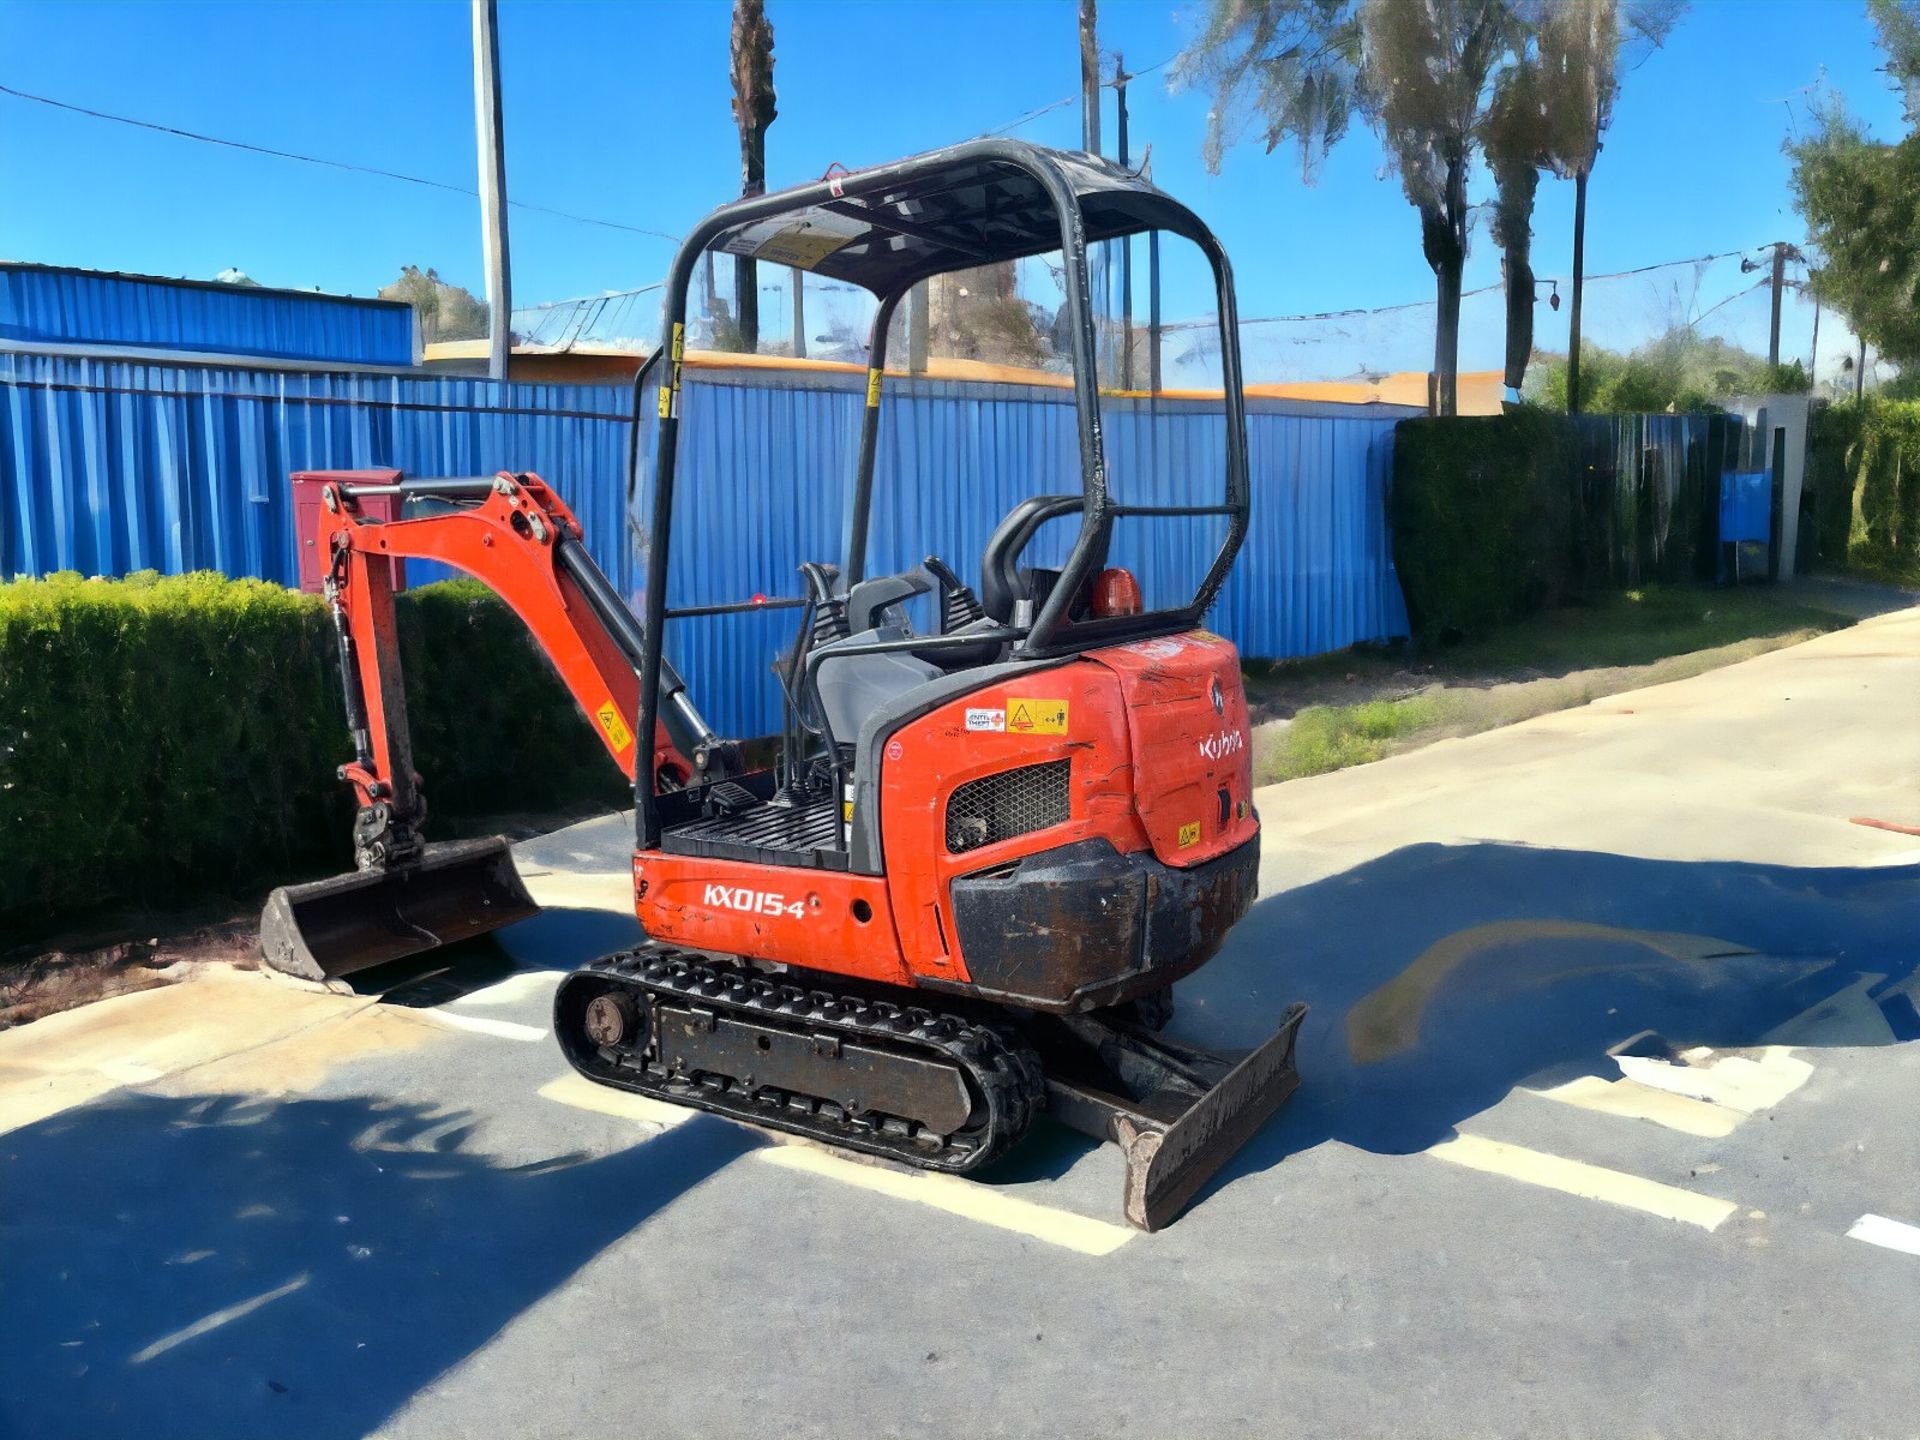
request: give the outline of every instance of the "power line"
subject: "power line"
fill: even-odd
[[[207,144],[356,173],[367,174],[476,198],[479,192],[468,187],[361,164],[277,149],[94,109],[0,84],[0,93],[72,113]],[[507,201],[512,208],[551,215],[571,221],[677,242],[680,237],[659,230],[626,224],[517,200]]]
[[[1076,93],[1041,106],[1004,125],[981,132],[981,138],[1003,135],[1022,127],[1055,110],[1079,103],[1080,96]],[[1163,69],[1179,57],[1177,52],[1156,63],[1127,74],[1126,79],[1130,82]],[[1102,82],[1104,87],[1111,88],[1118,82]]]
[[[1078,103],[1080,97],[1076,94],[1064,97],[1028,112],[1010,123],[981,133],[981,138],[992,137],[1009,133],[1052,111]]]
[[[1386,314],[1428,307],[1436,303],[1432,298],[1373,307],[1359,307],[1324,312],[1244,318],[1240,322],[1242,326],[1334,320]],[[1659,270],[1688,265],[1699,265],[1746,254],[1747,250],[1735,250],[1649,264],[1620,271],[1585,275],[1584,282],[1590,282],[1626,278]],[[1218,322],[1210,318],[1167,323],[1163,328],[1169,330],[1213,327]],[[1500,282],[1461,292],[1462,299],[1503,290]],[[1537,276],[1535,283],[1570,284],[1570,279],[1563,277]]]

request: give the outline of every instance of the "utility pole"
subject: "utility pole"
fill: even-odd
[[[1096,17],[1096,0],[1079,0],[1079,36],[1082,92],[1083,152],[1096,156],[1101,154],[1101,118],[1099,66]]]
[[[1867,343],[1863,335],[1859,338],[1858,349],[1858,355],[1855,370],[1856,383],[1855,388],[1855,397],[1856,403],[1863,403]]]
[[[1149,321],[1148,328],[1149,350],[1149,392],[1157,396],[1162,388],[1162,362],[1161,353],[1162,331],[1161,298],[1160,233],[1156,227],[1148,235],[1149,261]]]
[[[792,353],[795,359],[807,359],[806,326],[804,308],[804,277],[806,272],[795,266],[791,272],[792,293],[791,305]]]
[[[1777,368],[1779,363],[1782,304],[1786,260],[1789,247],[1783,242],[1776,241],[1772,247],[1770,338],[1769,342],[1768,363],[1771,368]]]
[[[499,78],[496,0],[472,0],[474,76],[480,200],[483,230],[486,296],[489,308],[489,378],[506,381],[512,342],[510,268],[506,212],[502,106]]]
[[[1133,317],[1131,236],[1121,238],[1121,272],[1122,334],[1121,389],[1133,391]],[[1115,52],[1113,84],[1117,95],[1117,137],[1118,163],[1123,170],[1130,168],[1127,92],[1130,77],[1125,70],[1123,54]]]
[[[923,280],[914,285],[908,294],[908,369],[911,374],[922,375],[927,372],[929,360],[930,294],[928,281]]]
[[[1101,83],[1097,31],[1096,0],[1079,0],[1078,9],[1082,121],[1082,151],[1098,158],[1102,153],[1101,124]],[[1095,331],[1096,368],[1103,377],[1109,373],[1106,349],[1109,340],[1107,322],[1111,315],[1110,274],[1106,262],[1106,246],[1090,246],[1087,260],[1089,271],[1089,287],[1096,304]]]
[[[1812,330],[1812,339],[1808,369],[1808,379],[1817,391],[1818,356],[1818,346],[1822,307],[1820,298],[1816,295],[1816,302]]]
[[[1580,360],[1582,305],[1584,284],[1584,238],[1588,172],[1583,168],[1576,175],[1573,269],[1569,317],[1568,412],[1576,415],[1580,409]]]
[[[1802,253],[1789,242],[1777,241],[1764,248],[1772,251],[1770,280],[1771,300],[1770,333],[1768,359],[1769,367],[1779,366],[1783,294],[1786,287],[1785,268],[1788,261],[1805,259]],[[1744,274],[1760,268],[1759,263],[1749,258],[1742,260],[1740,268]]]

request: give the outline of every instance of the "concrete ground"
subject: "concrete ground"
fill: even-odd
[[[545,1021],[558,969],[629,941],[623,821],[595,821],[521,847],[521,869],[549,909],[443,976],[376,998],[322,994],[261,973],[232,972],[102,1003],[0,1036],[0,1434],[40,1437],[656,1436],[1911,1435],[1920,1412],[1920,1045],[1920,839],[1853,819],[1920,824],[1920,610],[1907,610],[1715,673],[1263,793],[1263,897],[1215,964],[1180,987],[1176,1032],[1213,1045],[1252,1044],[1292,998],[1309,1000],[1298,1095],[1173,1229],[1148,1237],[1119,1228],[1119,1157],[1048,1127],[984,1180],[907,1177],[569,1080]]]

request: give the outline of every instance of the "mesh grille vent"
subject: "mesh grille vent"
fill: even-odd
[[[1069,819],[1069,760],[1061,760],[994,773],[958,786],[949,798],[946,814],[946,843],[950,853],[963,853],[1009,838],[1064,823]]]

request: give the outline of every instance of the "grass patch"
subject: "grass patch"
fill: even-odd
[[[1819,593],[1756,586],[1749,588],[1653,587],[1602,597],[1593,603],[1531,616],[1458,646],[1421,655],[1375,647],[1248,669],[1249,698],[1260,723],[1253,738],[1255,783],[1267,784],[1340,770],[1443,739],[1474,734],[1638,688],[1690,677],[1853,624],[1855,615],[1821,605]]]
[[[1442,708],[1436,696],[1422,695],[1400,700],[1364,702],[1347,706],[1316,706],[1304,710],[1263,749],[1256,741],[1256,783],[1262,784],[1326,773],[1383,758],[1396,743],[1437,724]]]
[[[1792,592],[1766,587],[1686,587],[1656,586],[1601,596],[1596,601],[1530,617],[1443,652],[1442,668],[1449,673],[1480,676],[1514,672],[1561,674],[1591,668],[1648,665],[1676,655],[1722,647],[1757,638],[1822,633],[1852,624],[1852,617],[1791,597]]]

